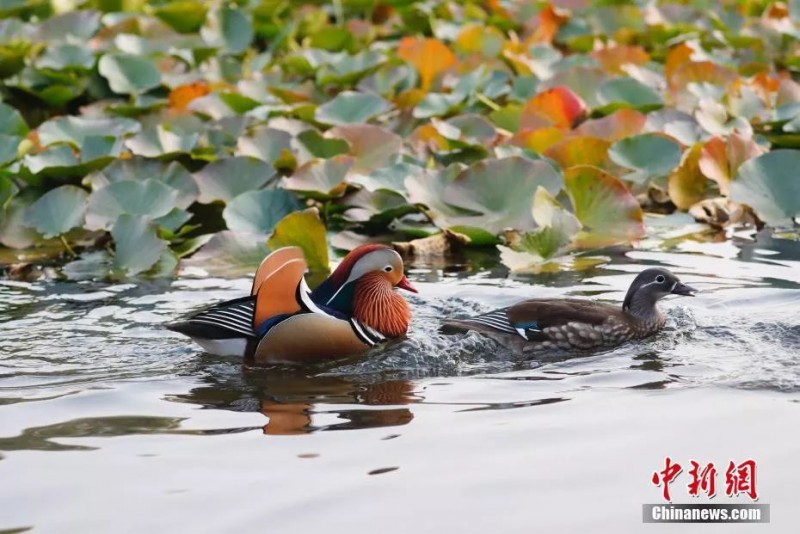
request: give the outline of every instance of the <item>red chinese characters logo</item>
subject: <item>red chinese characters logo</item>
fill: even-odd
[[[726,495],[731,496],[735,496],[744,493],[750,497],[750,499],[754,501],[758,499],[756,488],[756,461],[749,459],[736,466],[733,461],[730,461],[726,474]]]
[[[670,457],[666,457],[665,462],[665,467],[662,471],[654,472],[652,478],[652,483],[657,486],[663,486],[663,498],[667,501],[671,502],[671,498],[669,488],[670,483],[679,475],[682,470],[681,464],[673,463]]]
[[[699,496],[700,492],[705,493],[708,498],[713,498],[716,494],[716,476],[717,472],[712,462],[708,463],[704,468],[700,469],[700,464],[692,459],[691,463],[692,467],[688,473],[693,478],[688,485],[688,491],[690,496]]]
[[[732,498],[743,493],[754,501],[758,499],[756,487],[756,461],[749,459],[737,465],[734,461],[730,461],[725,474],[725,495]],[[716,488],[717,470],[712,461],[704,465],[694,460],[690,460],[691,467],[688,473],[691,479],[687,486],[689,496],[699,497],[701,493],[710,499],[716,495]],[[673,461],[670,457],[666,457],[664,469],[654,472],[651,478],[652,484],[662,488],[662,495],[665,501],[671,502],[670,485],[681,473],[683,469],[679,463]]]

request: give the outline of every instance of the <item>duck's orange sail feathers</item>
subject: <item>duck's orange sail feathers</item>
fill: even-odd
[[[272,271],[262,282],[257,292],[255,310],[253,317],[253,327],[255,331],[262,323],[271,317],[282,314],[293,314],[301,310],[301,306],[297,299],[297,289],[300,284],[307,269],[307,265],[304,259],[291,259]]]
[[[283,247],[269,254],[260,264],[255,274],[251,291],[251,295],[256,295],[264,280],[287,262],[291,260],[299,259],[304,260],[304,255],[301,247],[291,246]]]

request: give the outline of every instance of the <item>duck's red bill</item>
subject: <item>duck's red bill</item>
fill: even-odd
[[[397,287],[414,293],[418,293],[418,291],[404,275],[403,278],[398,282]]]

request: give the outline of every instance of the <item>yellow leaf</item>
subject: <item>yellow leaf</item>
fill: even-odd
[[[535,129],[522,131],[515,135],[512,141],[515,145],[530,149],[538,153],[542,153],[562,140],[566,136],[565,132],[561,129],[553,127],[546,127]]]
[[[701,172],[699,164],[703,146],[702,144],[696,144],[686,152],[680,165],[669,177],[668,184],[668,194],[673,203],[681,210],[687,210],[693,205],[703,199],[708,188],[708,182],[706,178]]]
[[[268,241],[268,245],[272,251],[285,246],[298,246],[303,250],[304,256],[312,275],[318,275],[324,278],[329,271],[329,264],[326,229],[324,223],[320,220],[318,212],[314,207],[303,211],[292,212],[279,221]]]
[[[405,37],[401,41],[398,48],[398,56],[415,67],[421,77],[421,86],[424,91],[429,90],[435,77],[453,66],[456,62],[456,57],[447,45],[438,40],[430,38]]]
[[[487,57],[494,57],[498,55],[503,48],[505,43],[505,39],[502,33],[492,26],[471,25],[466,27],[460,32],[455,41],[455,45],[458,50],[470,54],[480,54]]]
[[[545,155],[558,163],[564,170],[577,165],[591,165],[606,170],[615,170],[615,166],[611,162],[608,157],[608,150],[611,144],[610,142],[605,140],[591,137],[572,137],[564,140],[551,147],[545,151]]]
[[[211,91],[208,83],[204,81],[200,81],[177,87],[170,92],[169,97],[169,105],[172,110],[179,111],[184,111],[191,102],[195,99],[206,95]]]

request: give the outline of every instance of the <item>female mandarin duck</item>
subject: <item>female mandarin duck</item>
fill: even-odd
[[[670,294],[692,296],[696,290],[684,284],[670,271],[660,268],[651,268],[643,271],[632,282],[621,308],[600,302],[576,299],[531,299],[472,318],[445,320],[443,325],[461,330],[473,330],[483,334],[511,349],[520,352],[529,352],[556,349],[588,349],[615,346],[631,339],[645,338],[659,331],[665,325],[665,316],[657,307],[658,300]]]
[[[394,289],[400,288],[413,292],[417,291],[404,275],[402,259],[396,251],[384,245],[369,244],[356,248],[347,255],[335,271],[313,292],[309,290],[304,278],[307,267],[301,248],[287,247],[276,250],[263,260],[254,277],[251,295],[215,305],[180,322],[168,325],[169,329],[189,336],[207,351],[217,355],[242,355],[248,363],[303,363],[333,360],[359,354],[388,339],[405,336],[411,316],[408,304]]]

